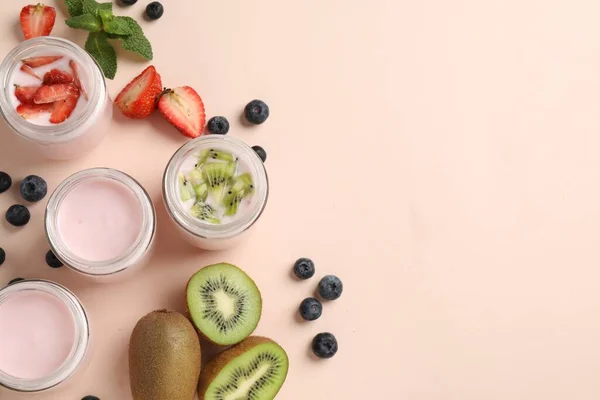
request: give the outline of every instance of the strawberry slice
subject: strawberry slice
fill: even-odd
[[[50,113],[54,108],[54,104],[22,104],[17,107],[16,111],[22,118],[27,119],[33,118],[43,113]]]
[[[56,11],[53,7],[45,6],[41,3],[36,5],[30,5],[26,6],[21,10],[20,17],[20,25],[26,40],[36,37],[43,36],[48,36],[51,32],[55,22],[56,16]]]
[[[72,83],[74,79],[70,74],[64,71],[56,69],[52,69],[44,75],[43,82],[44,85],[61,84]]]
[[[30,67],[35,68],[50,64],[54,62],[63,58],[63,56],[41,56],[39,57],[35,57],[27,58],[22,60],[23,64]]]
[[[15,95],[19,101],[23,104],[32,104],[34,103],[33,99],[35,94],[39,88],[38,86],[23,86],[15,85]]]
[[[42,79],[32,68],[24,64],[23,64],[20,69],[22,71],[29,75],[34,77],[40,80],[41,81]]]
[[[202,134],[205,123],[205,112],[204,105],[201,98],[195,90],[188,86],[185,86],[172,89],[165,89],[161,95],[158,104],[158,108],[165,118],[183,134],[191,138],[196,138]]]
[[[75,91],[79,94],[79,89],[73,84],[57,84],[53,85],[49,85],[40,87],[37,91],[34,96],[34,104],[42,104],[51,103],[59,101],[64,100]]]
[[[70,60],[69,65],[72,71],[74,79],[74,82],[78,88],[79,88],[81,93],[87,101],[88,99],[88,95],[81,81],[79,73],[79,66],[74,60]]]
[[[154,66],[150,66],[130,82],[119,94],[115,100],[115,103],[125,116],[135,119],[140,119],[145,118],[152,114],[156,108],[156,100],[162,91],[162,83],[161,78]]]
[[[69,91],[67,97],[63,100],[55,102],[50,119],[50,122],[54,124],[58,124],[63,122],[68,119],[76,107],[80,96],[80,91],[78,87],[74,85],[69,85],[73,87]]]

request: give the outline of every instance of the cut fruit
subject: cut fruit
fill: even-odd
[[[261,400],[273,400],[284,384],[289,368],[289,359],[284,349],[272,340],[264,337],[252,336],[239,344],[221,353],[213,360],[206,365],[201,374],[199,386],[199,400],[206,400],[244,399]]]
[[[226,208],[225,215],[232,216],[237,213],[240,202],[254,191],[254,187],[251,175],[248,172],[235,178],[233,184],[226,194],[223,198],[223,204]]]
[[[202,169],[205,180],[207,183],[209,192],[215,202],[220,202],[223,196],[228,180],[234,176],[237,165],[236,163],[211,163],[203,165]]]
[[[203,182],[203,183],[195,185],[194,183],[192,186],[196,195],[196,199],[203,202],[207,200],[208,194],[208,186],[206,182]]]
[[[160,96],[158,103],[158,109],[168,121],[184,135],[191,138],[195,138],[201,135],[203,131],[205,123],[205,112],[204,105],[201,98],[195,90],[188,86],[184,86],[172,89],[165,89]]]
[[[180,175],[179,178],[179,183],[180,197],[181,201],[187,201],[193,198],[195,194],[193,189],[191,185],[187,180],[184,175]]]
[[[35,94],[39,88],[38,86],[23,86],[15,85],[15,95],[19,101],[23,104],[32,104]]]
[[[20,70],[25,73],[41,81],[42,81],[42,78],[30,67],[24,64],[24,65],[21,66]]]
[[[79,92],[78,88],[74,85],[70,84],[58,84],[54,85],[49,85],[40,87],[37,91],[34,96],[34,103],[39,104],[53,103],[61,100],[65,100],[68,96],[76,92]]]
[[[22,104],[17,107],[16,111],[22,118],[27,119],[33,118],[45,113],[50,113],[54,109],[54,105],[50,103],[51,104]]]
[[[50,122],[54,124],[58,124],[63,122],[68,119],[77,106],[77,103],[80,96],[80,92],[77,86],[70,84],[69,92],[67,96],[64,100],[55,102],[51,117],[50,118]]]
[[[74,60],[70,60],[69,65],[71,69],[73,74],[74,82],[78,88],[79,88],[82,95],[84,96],[85,100],[89,100],[88,95],[86,90],[81,81],[79,71],[79,66]]]
[[[39,57],[35,57],[27,58],[22,60],[23,64],[30,67],[35,68],[50,64],[58,60],[63,58],[63,56],[41,56]]]
[[[157,109],[156,100],[162,90],[162,84],[161,77],[156,70],[154,66],[150,66],[135,78],[120,92],[115,101],[115,103],[125,116],[134,119],[142,119],[151,115]]]
[[[214,215],[214,211],[210,205],[206,204],[201,201],[199,201],[194,204],[190,210],[190,215],[200,220],[208,222],[214,224],[220,224],[220,220]]]
[[[201,171],[196,169],[193,169],[189,174],[189,181],[190,181],[194,184],[199,184],[203,182],[203,176]]]
[[[238,343],[250,335],[255,329],[260,319],[262,308],[262,300],[260,292],[253,280],[239,268],[226,262],[205,267],[192,276],[187,286],[187,305],[192,321],[199,332],[212,342],[221,345],[230,345]]]
[[[73,76],[61,70],[56,69],[52,69],[44,75],[43,80],[43,85],[62,84],[67,84],[73,82]]]
[[[230,153],[214,149],[210,149],[208,152],[207,157],[208,158],[215,160],[220,160],[224,161],[231,162],[235,160],[235,157]]]
[[[36,37],[43,36],[47,36],[50,34],[55,23],[56,15],[56,11],[53,7],[45,6],[41,3],[36,5],[29,5],[22,8],[20,15],[20,25],[26,40]]]

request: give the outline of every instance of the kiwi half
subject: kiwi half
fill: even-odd
[[[220,354],[213,360],[206,365],[201,374],[199,386],[199,400],[230,400],[234,399],[255,400],[273,400],[285,381],[289,367],[289,359],[284,349],[272,340],[264,337],[253,336]]]
[[[253,280],[239,268],[226,262],[205,267],[193,275],[188,283],[186,291],[187,306],[193,323],[200,333],[209,340],[219,345],[232,345],[238,343],[249,336],[255,329],[260,319],[262,308],[262,300],[260,292]]]

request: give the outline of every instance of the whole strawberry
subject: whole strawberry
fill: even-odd
[[[117,106],[126,117],[136,119],[142,119],[151,115],[157,109],[156,100],[162,91],[162,83],[161,78],[154,66],[148,66],[140,75],[135,78],[120,92],[115,101]]]

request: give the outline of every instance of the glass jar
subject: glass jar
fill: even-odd
[[[33,143],[38,150],[47,158],[56,159],[69,159],[78,157],[90,151],[98,145],[105,135],[112,118],[112,103],[109,98],[103,73],[97,63],[84,49],[65,39],[45,36],[31,39],[23,42],[11,50],[0,65],[0,78],[2,82],[2,87],[0,93],[0,108],[3,118],[11,129],[21,137]],[[16,110],[18,102],[14,94],[13,76],[18,73],[22,59],[49,55],[61,55],[75,61],[79,66],[81,75],[88,97],[87,101],[80,100],[77,107],[82,107],[81,111],[77,110],[64,123],[47,125],[35,124],[21,117]]]
[[[66,288],[56,283],[43,280],[25,280],[10,285],[0,290],[0,310],[4,304],[8,306],[8,301],[19,296],[37,295],[48,296],[64,306],[67,316],[72,318],[73,342],[70,351],[61,366],[49,375],[32,379],[21,378],[10,375],[0,370],[0,385],[10,390],[22,392],[35,392],[47,390],[56,387],[71,378],[79,368],[84,366],[90,342],[90,328],[88,318],[84,308],[76,296]],[[52,334],[45,329],[41,334]],[[15,346],[20,347],[16,342]],[[20,336],[14,340],[19,340]]]
[[[142,186],[132,177],[118,170],[107,168],[93,168],[78,172],[67,178],[55,189],[48,202],[45,217],[45,230],[51,249],[59,260],[71,269],[92,279],[102,281],[114,281],[128,276],[145,266],[151,256],[156,228],[156,216],[151,198]]]
[[[264,210],[268,199],[269,187],[267,173],[262,161],[253,149],[242,141],[231,136],[215,135],[204,135],[187,143],[177,150],[168,163],[163,178],[163,198],[167,211],[183,238],[195,246],[207,250],[219,250],[233,246],[246,237]],[[233,154],[239,161],[244,164],[252,175],[254,180],[255,191],[249,204],[243,213],[231,221],[221,224],[212,224],[192,217],[179,201],[179,172],[184,162],[202,150],[209,150],[214,148]]]

